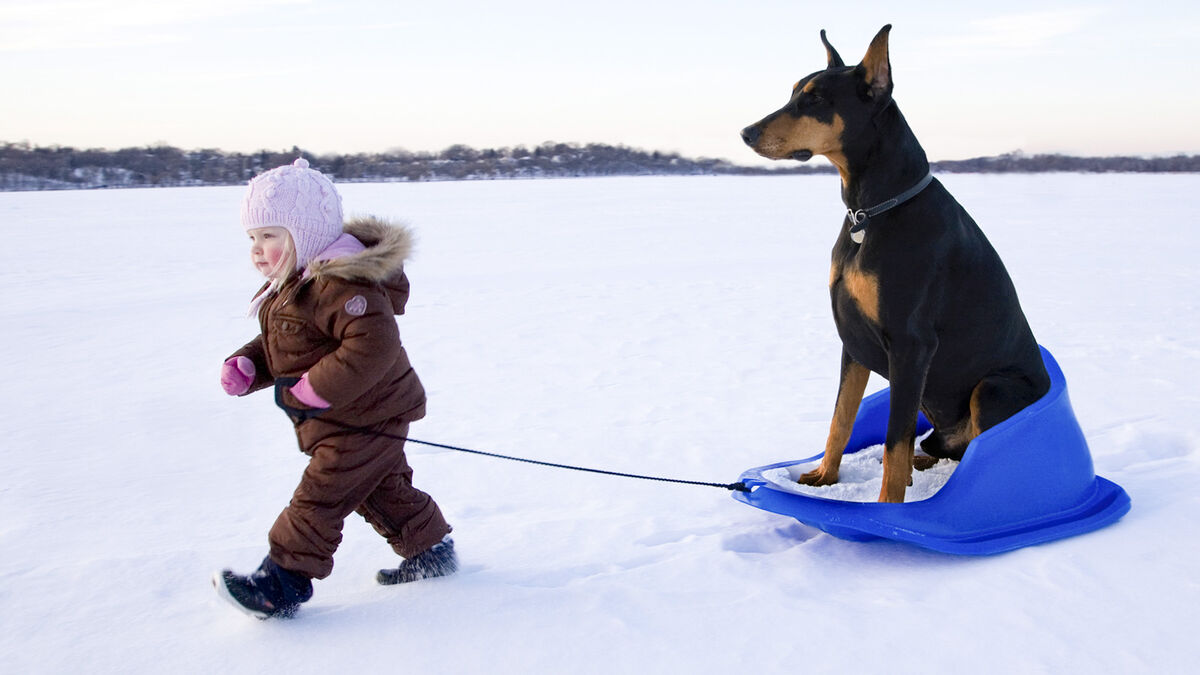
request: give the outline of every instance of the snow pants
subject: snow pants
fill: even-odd
[[[296,428],[301,450],[311,457],[290,503],[278,517],[269,533],[270,559],[283,568],[318,579],[326,578],[333,569],[333,555],[341,541],[344,519],[356,511],[383,536],[399,556],[409,558],[428,550],[451,531],[437,505],[429,495],[412,486],[412,471],[407,462],[402,441],[339,428],[325,423],[318,418],[303,423]],[[384,433],[406,437],[408,422],[387,421],[371,428]]]

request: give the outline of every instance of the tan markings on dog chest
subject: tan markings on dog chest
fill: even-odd
[[[846,290],[855,301],[863,315],[876,324],[880,323],[879,279],[874,275],[856,268],[851,268],[843,271],[841,275]]]

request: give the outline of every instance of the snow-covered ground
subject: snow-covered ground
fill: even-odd
[[[1200,545],[1200,336],[1200,176],[1130,175],[939,176],[980,222],[1007,263],[1037,336],[1061,364],[1099,473],[1127,488],[1134,508],[1115,526],[1070,539],[987,558],[953,557],[890,542],[850,543],[735,501],[723,490],[604,477],[409,446],[418,485],[434,495],[453,524],[464,570],[454,577],[399,587],[378,587],[373,572],[397,561],[382,539],[357,518],[348,522],[336,569],[295,621],[256,622],[221,604],[209,584],[209,573],[224,566],[250,572],[265,553],[267,531],[305,466],[286,420],[265,393],[241,400],[225,397],[216,381],[220,362],[257,331],[244,309],[257,285],[237,218],[241,187],[0,194],[0,349],[6,357],[0,376],[0,672],[348,672],[470,673],[767,672],[1178,673],[1196,667]],[[731,482],[746,468],[820,453],[836,388],[839,349],[827,298],[828,253],[842,214],[836,176],[762,178],[630,178],[341,186],[348,211],[405,218],[420,236],[402,337],[430,395],[429,417],[411,430],[416,438],[553,461],[705,481]]]

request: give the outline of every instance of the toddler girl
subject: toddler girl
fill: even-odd
[[[251,261],[268,280],[251,303],[262,333],[224,362],[220,381],[227,394],[240,396],[274,385],[279,404],[291,413],[300,448],[310,459],[292,498],[269,532],[269,553],[254,573],[244,577],[226,570],[213,576],[218,593],[242,610],[256,617],[291,616],[312,594],[312,580],[329,576],[345,517],[354,511],[364,517],[404,560],[396,568],[379,571],[378,582],[391,584],[450,574],[458,568],[450,528],[432,497],[413,487],[402,441],[380,435],[406,437],[410,423],[425,416],[425,392],[401,344],[394,316],[403,313],[410,289],[402,267],[411,250],[411,236],[405,228],[369,217],[343,222],[341,200],[331,181],[302,158],[252,179],[241,206],[241,220],[251,239]]]

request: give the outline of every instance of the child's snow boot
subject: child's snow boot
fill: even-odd
[[[377,577],[378,584],[390,585],[410,582],[428,578],[446,576],[458,570],[458,562],[452,539],[447,535],[443,540],[426,551],[402,562],[398,568],[379,570]]]
[[[273,617],[288,618],[293,617],[300,605],[312,597],[312,583],[308,577],[282,568],[267,557],[256,571],[248,576],[237,575],[228,569],[214,575],[212,581],[219,595],[228,601],[236,608],[251,616],[264,620]]]

